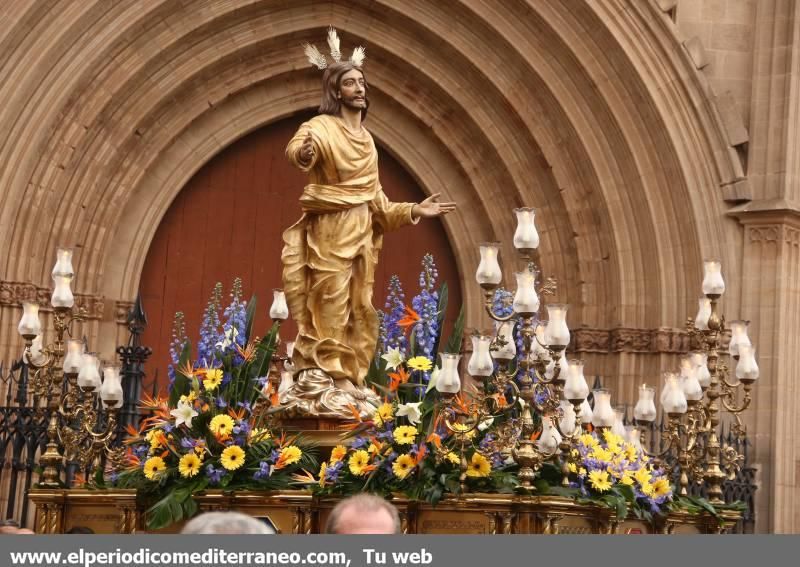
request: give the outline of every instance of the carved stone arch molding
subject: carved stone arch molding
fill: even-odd
[[[0,147],[0,280],[46,286],[54,246],[77,245],[78,292],[119,302],[132,300],[150,241],[169,204],[194,172],[228,144],[261,126],[317,104],[319,76],[304,62],[299,45],[306,40],[322,44],[326,25],[338,27],[345,48],[365,44],[373,104],[369,125],[374,134],[429,192],[442,192],[462,205],[445,223],[461,274],[469,325],[482,326],[477,287],[471,284],[479,241],[502,239],[507,282],[513,273],[513,206],[536,206],[543,269],[560,280],[560,299],[573,305],[569,321],[595,329],[649,329],[680,325],[696,299],[704,255],[721,256],[734,283],[738,269],[734,245],[742,237],[735,221],[724,218],[720,186],[741,175],[701,76],[696,73],[668,18],[650,1],[561,2],[396,0],[308,2],[216,1],[123,3],[73,0],[54,8],[46,3],[22,2],[0,36],[0,67],[3,73],[0,124],[8,134]],[[15,339],[3,329],[1,345],[12,346]]]

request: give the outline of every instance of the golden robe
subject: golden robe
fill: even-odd
[[[357,385],[362,386],[376,347],[378,327],[377,314],[372,304],[374,275],[384,232],[414,223],[411,213],[414,203],[392,203],[386,197],[379,182],[377,152],[371,135],[364,128],[359,134],[349,131],[339,117],[321,114],[302,124],[287,146],[286,155],[291,163],[310,176],[300,200],[304,216],[283,233],[284,245],[282,256],[284,288],[290,313],[299,326],[292,360],[297,371],[318,367],[335,379],[347,378]],[[304,167],[298,160],[298,151],[309,134],[313,140],[314,157],[310,165]]]

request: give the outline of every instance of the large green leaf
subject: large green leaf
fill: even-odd
[[[462,305],[447,344],[445,352],[452,353],[460,353],[463,338],[464,320],[464,307]]]
[[[254,294],[249,301],[247,305],[246,314],[246,320],[245,331],[246,335],[245,340],[245,344],[247,344],[252,336],[252,331],[255,318],[257,311],[256,312],[257,302],[257,298]]]

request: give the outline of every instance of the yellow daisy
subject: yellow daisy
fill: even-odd
[[[405,445],[409,445],[414,443],[417,433],[417,429],[412,426],[400,426],[395,429],[393,433],[393,437],[398,444]]]
[[[582,478],[587,476],[587,471],[584,467],[580,467],[578,471],[578,476]]]
[[[589,455],[590,457],[598,460],[610,462],[613,458],[613,454],[608,450],[598,446],[593,449],[591,454]]]
[[[571,462],[567,464],[567,466],[570,473],[577,473],[577,467],[575,463]]]
[[[145,462],[144,469],[144,474],[147,479],[155,481],[159,479],[162,472],[166,470],[166,464],[161,457],[151,457]]]
[[[236,445],[231,445],[225,449],[222,453],[220,460],[221,463],[224,468],[231,471],[236,470],[244,464],[245,460],[245,451],[240,447]]]
[[[629,461],[635,461],[637,458],[637,451],[635,447],[630,443],[626,443],[624,447],[623,454],[625,459]]]
[[[601,492],[605,492],[611,488],[612,484],[610,481],[608,472],[604,471],[591,471],[589,474],[589,480],[592,486],[597,490]]]
[[[217,368],[215,369],[207,369],[204,373],[203,385],[206,391],[212,391],[216,389],[221,383],[224,375],[222,369]]]
[[[650,483],[652,476],[650,471],[648,471],[646,467],[642,467],[634,473],[634,477],[639,484],[643,486]]]
[[[228,415],[221,414],[214,417],[209,424],[209,429],[216,435],[221,437],[223,436],[230,435],[235,424],[234,420]]]
[[[456,465],[460,465],[461,461],[461,459],[459,455],[454,452],[451,451],[446,454],[446,459],[450,461],[452,463]]]
[[[433,365],[431,361],[427,358],[423,356],[417,356],[410,359],[406,362],[407,366],[413,370],[426,371],[430,370]]]
[[[347,450],[346,446],[340,445],[336,445],[338,446],[334,447],[331,453],[330,462],[333,463],[337,462],[341,460],[346,456]]]
[[[644,495],[649,496],[653,496],[654,494],[654,488],[653,484],[652,484],[648,482],[641,484],[641,490]]]
[[[626,470],[623,474],[621,479],[620,480],[621,483],[625,485],[632,486],[634,483],[634,479],[632,475],[632,471]]]
[[[179,472],[183,478],[190,478],[196,475],[200,470],[202,462],[200,458],[194,453],[187,453],[180,458],[179,465]]]
[[[477,452],[473,454],[467,470],[467,476],[479,478],[488,476],[491,471],[491,465],[487,459],[481,454]]]
[[[666,478],[662,477],[653,482],[654,496],[659,497],[665,495],[669,493],[671,489],[669,482]]]
[[[579,440],[584,447],[593,448],[599,444],[596,438],[590,434],[582,434],[579,438]]]
[[[392,469],[395,475],[400,479],[405,479],[414,468],[416,464],[414,458],[407,454],[403,454],[398,457],[392,465]]]
[[[394,416],[394,408],[393,404],[386,402],[377,408],[376,414],[380,417],[383,422],[392,421]]]
[[[356,450],[351,456],[348,463],[351,473],[357,476],[362,476],[368,472],[369,454],[364,450]]]

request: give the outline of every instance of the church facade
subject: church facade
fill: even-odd
[[[76,299],[90,311],[84,332],[97,351],[109,353],[126,338],[124,316],[143,285],[156,294],[159,283],[170,279],[174,297],[186,290],[173,279],[184,274],[159,270],[152,258],[168,258],[170,252],[153,247],[169,241],[164,224],[207,166],[243,139],[261,135],[266,142],[249,146],[251,166],[285,159],[276,140],[319,104],[319,76],[306,63],[300,44],[317,40],[328,25],[335,25],[346,42],[367,48],[371,107],[367,126],[389,158],[398,195],[441,193],[459,204],[458,211],[409,243],[387,243],[384,264],[414,248],[418,257],[433,247],[464,303],[468,328],[487,326],[474,276],[480,242],[498,240],[512,259],[513,207],[534,206],[541,239],[537,262],[559,282],[558,299],[568,304],[574,354],[624,402],[633,405],[640,383],[654,384],[687,347],[681,328],[697,309],[704,258],[720,259],[728,288],[720,306],[727,320],[748,319],[761,373],[751,409],[744,415],[757,469],[756,529],[760,532],[800,533],[800,442],[794,433],[800,413],[798,389],[800,314],[800,8],[791,0],[650,0],[451,2],[406,1],[218,1],[109,3],[101,0],[48,3],[20,0],[3,7],[5,26],[0,32],[0,131],[5,132],[0,147],[0,361],[19,357],[23,344],[16,331],[23,300],[48,304],[52,261],[57,245],[75,248]],[[223,178],[217,185],[233,193],[246,185],[257,196],[263,180],[272,204],[295,203],[300,189],[296,179],[266,168],[251,179]],[[278,252],[281,231],[293,215],[269,212],[212,226],[192,222],[192,200],[184,202],[183,230],[221,231],[230,223],[275,224],[264,236]],[[278,287],[279,263],[270,249],[261,251],[265,268],[249,272],[262,288]],[[187,311],[201,309],[209,286],[201,277]],[[156,320],[162,330],[174,306],[161,295]],[[217,277],[224,282],[254,263],[245,259]],[[162,350],[168,333],[151,334]],[[235,253],[222,245],[209,258]],[[206,249],[186,250],[201,262]],[[504,280],[513,281],[510,261]]]

